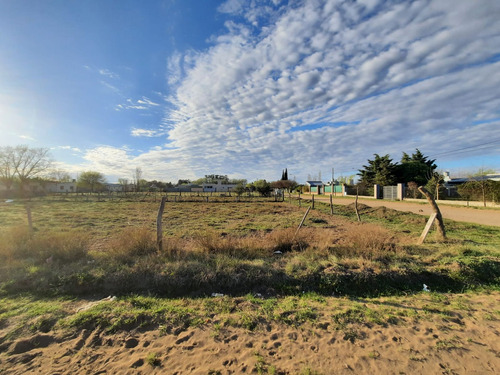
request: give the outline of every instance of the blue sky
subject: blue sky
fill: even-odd
[[[141,167],[145,178],[169,181],[212,174],[226,174],[235,178],[276,180],[285,167],[299,182],[319,174],[328,179],[333,167],[337,174],[352,175],[375,153],[391,155],[395,161],[419,148],[424,154],[436,158],[439,168],[457,174],[481,168],[500,169],[500,2],[496,0],[345,1],[251,0],[210,1],[206,0],[150,0],[146,1],[106,0],[6,0],[0,1],[0,146],[21,144],[50,148],[57,167],[68,171],[74,176],[85,169],[103,172],[110,181],[131,177],[136,167]]]

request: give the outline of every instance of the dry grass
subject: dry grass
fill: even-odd
[[[130,261],[137,257],[147,256],[157,253],[157,248],[153,232],[148,227],[130,227],[114,235],[107,241],[106,248],[104,255],[113,259],[126,262]]]
[[[418,233],[413,223],[401,225],[399,230],[385,229],[381,218],[375,223],[355,223],[345,217],[324,213],[321,205],[311,213],[300,230],[296,230],[305,210],[288,204],[235,203],[215,204],[187,202],[177,203],[169,202],[165,210],[163,252],[157,252],[154,222],[157,205],[150,202],[117,202],[71,205],[61,202],[33,209],[35,231],[31,235],[25,226],[11,224],[10,218],[22,218],[23,207],[9,206],[5,217],[0,218],[0,258],[5,261],[0,276],[0,294],[38,290],[42,283],[50,293],[80,294],[89,293],[141,293],[145,291],[164,295],[203,294],[214,290],[237,294],[251,291],[275,293],[295,293],[306,289],[326,293],[366,295],[421,289],[422,282],[444,290],[461,290],[470,285],[496,285],[500,271],[495,242],[490,245],[460,240],[444,244],[407,245],[415,242],[416,237],[406,233]],[[473,229],[479,238],[495,239],[498,231],[482,227]],[[66,267],[53,267],[48,261],[66,263]],[[79,216],[70,211],[74,205]],[[406,217],[398,213],[398,221]],[[393,215],[388,209],[384,215]],[[93,248],[88,252],[90,242]]]
[[[1,234],[2,240],[0,243],[0,254],[7,262],[15,260],[26,259],[30,259],[36,262],[40,262],[44,261],[48,263],[57,262],[70,263],[81,259],[86,256],[89,248],[89,236],[82,232],[77,231],[61,232],[37,232],[31,233],[27,227],[23,226],[16,226],[8,229]]]
[[[377,225],[362,223],[363,224],[353,225],[345,232],[342,245],[334,249],[334,253],[340,257],[344,257],[353,258],[357,257],[370,260],[374,260],[386,258],[389,255],[395,254],[397,249],[396,240],[393,234],[387,230]]]

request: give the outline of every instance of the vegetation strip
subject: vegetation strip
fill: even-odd
[[[288,203],[268,202],[264,204],[243,202],[227,204],[215,204],[199,202],[167,202],[165,207],[163,250],[158,251],[155,235],[155,218],[157,203],[152,202],[105,202],[99,203],[33,202],[34,232],[30,232],[23,223],[23,209],[21,205],[6,206],[1,228],[0,254],[4,260],[0,277],[0,293],[7,295],[26,293],[42,296],[126,295],[132,293],[150,293],[166,297],[205,296],[215,292],[237,296],[254,293],[271,296],[316,292],[324,295],[373,296],[417,292],[426,284],[434,291],[457,292],[483,287],[498,288],[500,277],[500,229],[454,222],[447,223],[449,239],[445,242],[433,240],[433,234],[425,245],[414,245],[426,219],[417,215],[381,208],[359,207],[364,223],[356,223],[352,206],[335,206],[335,215],[331,216],[329,205],[319,203],[295,237],[296,227],[304,213],[304,209]]]

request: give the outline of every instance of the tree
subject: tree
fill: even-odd
[[[66,171],[61,169],[53,169],[50,171],[48,176],[51,180],[59,182],[70,182],[71,178],[70,174]]]
[[[237,196],[241,196],[245,191],[246,190],[245,185],[247,184],[240,183],[238,184],[237,184],[233,190],[237,195]]]
[[[418,149],[410,156],[404,152],[400,164],[397,165],[395,171],[398,182],[406,183],[413,181],[417,183],[417,185],[424,185],[432,178],[437,166],[435,163],[435,159],[428,159],[428,157],[423,155],[419,149]]]
[[[250,192],[254,192],[256,190],[254,184],[252,183],[247,183],[245,187],[247,191],[248,190]]]
[[[271,183],[271,188],[274,188],[287,190],[290,192],[297,186],[297,182],[293,180],[279,180]]]
[[[429,190],[434,195],[436,200],[440,200],[440,193],[444,195],[444,186],[443,188],[444,179],[443,175],[440,174],[436,172],[434,172],[430,178],[425,186],[427,190]]]
[[[106,181],[104,175],[99,172],[93,171],[87,171],[82,173],[81,173],[78,179],[77,183],[77,187],[83,189],[89,189],[93,193],[98,190],[102,189],[103,185]]]
[[[468,181],[462,185],[458,187],[458,191],[460,194],[468,199],[473,198],[481,200],[483,203],[484,207],[486,207],[487,198],[490,194],[493,195],[492,200],[494,200],[496,194],[498,194],[499,187],[499,183],[488,179],[487,175],[495,173],[493,170],[488,170],[481,168],[475,173],[470,176]]]
[[[14,154],[14,149],[8,146],[6,147],[0,147],[0,181],[5,187],[9,192],[14,182],[15,177]]]
[[[126,192],[129,191],[129,180],[126,178],[119,178],[118,181],[122,188],[122,192]]]
[[[350,175],[348,176],[341,176],[336,179],[340,184],[349,185],[354,181],[355,175]]]
[[[142,178],[142,174],[143,174],[142,170],[140,167],[136,167],[134,173],[133,177],[133,181],[136,193],[140,191],[140,183]]]
[[[368,160],[368,165],[363,165],[363,169],[359,170],[360,182],[370,185],[377,184],[385,186],[389,185],[393,185],[396,181],[396,164],[392,163],[392,159],[390,159],[389,155],[381,156],[377,154],[374,154],[375,158],[372,160]]]
[[[263,196],[269,196],[272,190],[270,183],[265,180],[266,179],[262,179],[254,182],[253,185],[256,191],[260,193]]]
[[[26,145],[21,145],[14,147],[9,146],[0,148],[0,173],[1,181],[9,191],[13,183],[17,179],[19,182],[21,191],[24,192],[24,188],[28,183],[30,179],[38,176],[49,169],[51,165],[51,160],[48,148],[31,148]]]
[[[286,169],[282,171],[282,175],[281,180],[284,181],[288,180],[288,176],[287,167]]]

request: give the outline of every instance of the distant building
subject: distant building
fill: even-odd
[[[76,192],[76,181],[74,180],[71,182],[57,182],[51,181],[44,183],[43,189],[48,193],[69,193]]]
[[[237,185],[238,184],[231,184],[226,182],[222,180],[218,180],[211,182],[203,183],[202,188],[203,188],[203,192],[229,192],[233,190]]]
[[[164,190],[167,192],[202,192],[203,190],[201,186],[196,184],[188,183],[189,184],[184,184],[178,185],[174,187],[169,187]]]
[[[229,183],[228,175],[205,175],[205,182],[202,184],[203,192],[230,192],[238,185]]]
[[[118,183],[106,183],[104,184],[104,188],[106,191],[113,192],[122,192],[123,190],[123,185]]]
[[[323,194],[324,192],[324,185],[322,181],[306,181],[306,186],[308,186],[311,194]]]
[[[487,180],[496,181],[500,181],[500,174],[488,174],[480,176],[472,177],[451,178],[450,172],[443,172],[444,180],[444,186],[447,190],[448,196],[454,196],[457,192],[457,187],[467,182],[472,181],[480,181]]]

